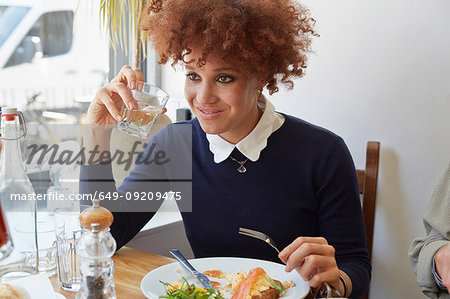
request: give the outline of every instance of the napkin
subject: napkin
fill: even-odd
[[[47,273],[42,273],[38,275],[34,275],[12,280],[5,281],[5,283],[9,284],[13,286],[18,285],[25,289],[30,295],[32,299],[56,299],[58,298],[55,294],[53,287],[48,277]]]

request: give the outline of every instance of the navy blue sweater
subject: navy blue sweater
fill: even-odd
[[[280,262],[275,250],[263,242],[237,234],[240,226],[265,232],[272,237],[279,248],[283,248],[300,236],[323,236],[335,248],[338,267],[348,274],[353,284],[352,298],[360,298],[369,285],[371,267],[366,247],[364,228],[355,169],[351,156],[342,139],[329,131],[285,114],[285,123],[268,138],[267,147],[262,150],[259,160],[246,162],[247,173],[238,173],[238,163],[229,159],[217,164],[213,159],[206,136],[197,120],[169,125],[151,140],[168,151],[175,148],[177,153],[171,156],[174,167],[138,165],[118,189],[122,193],[138,190],[152,190],[152,180],[158,180],[167,175],[173,182],[192,178],[192,212],[181,212],[188,239],[196,257],[231,256],[256,258]],[[150,212],[130,213],[114,213],[115,218],[111,231],[120,248],[136,235],[154,214]],[[87,178],[100,177],[94,166],[83,169],[82,177]],[[103,183],[102,190],[115,191],[113,182]],[[231,155],[238,160],[246,159],[236,148]],[[186,134],[186,124],[192,125],[192,135]],[[176,160],[185,155],[190,155],[192,146],[192,159]],[[88,191],[86,184],[82,184],[82,191],[93,192],[92,185]],[[183,210],[189,209],[190,200]],[[155,211],[159,203],[147,203],[155,205]],[[110,170],[107,176],[112,177]]]

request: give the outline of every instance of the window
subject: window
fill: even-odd
[[[74,15],[72,11],[58,11],[43,14],[30,30],[10,58],[5,67],[8,67],[25,63],[31,63],[35,57],[51,57],[65,54],[69,52],[72,46],[73,34],[73,19]]]
[[[25,16],[30,9],[29,7],[4,6],[0,6],[0,48],[14,30],[15,28]]]

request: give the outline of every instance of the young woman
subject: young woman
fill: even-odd
[[[286,271],[295,270],[315,288],[326,282],[346,296],[357,299],[363,295],[369,284],[371,267],[367,252],[355,168],[348,150],[342,139],[331,132],[289,115],[276,112],[273,105],[262,93],[265,87],[270,95],[277,92],[280,84],[292,89],[292,79],[303,76],[312,36],[317,36],[313,28],[314,22],[305,7],[291,0],[195,0],[153,0],[141,25],[160,56],[160,62],[181,65],[186,74],[185,96],[196,118],[188,122],[171,124],[152,139],[152,143],[178,149],[191,142],[192,152],[188,173],[192,175],[192,212],[182,212],[186,233],[196,257],[217,256],[235,256],[259,258],[286,263]],[[140,70],[125,65],[114,80],[99,90],[89,109],[86,120],[90,124],[113,124],[121,120],[120,111],[123,102],[130,110],[136,107],[130,92],[144,78]],[[130,240],[154,214],[150,212],[135,213],[116,213],[112,231],[120,247]],[[118,190],[122,195],[136,190],[152,190],[152,183],[135,184],[140,181],[149,181],[168,171],[139,163]],[[265,232],[272,237],[283,250],[279,255],[264,243],[238,234],[238,227],[245,227]],[[90,140],[107,146],[109,135],[92,131]],[[190,128],[188,139],[180,128],[187,124]],[[113,183],[101,188],[115,191]],[[95,171],[91,168],[85,176],[92,178]]]

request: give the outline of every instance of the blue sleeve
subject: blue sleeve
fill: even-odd
[[[320,231],[320,235],[326,238],[329,244],[335,248],[335,256],[339,269],[343,270],[350,278],[353,286],[353,290],[350,298],[360,298],[366,291],[369,285],[371,274],[371,265],[367,249],[365,232],[358,186],[355,168],[352,158],[342,138],[336,137],[321,160],[319,170],[317,174],[318,190],[318,197],[320,201],[320,206],[318,218]]]
[[[122,212],[120,210],[120,202],[103,200],[101,206],[109,209],[113,213],[114,219],[113,223],[110,228],[111,229],[111,233],[116,241],[118,250],[132,239],[145,225],[151,218],[154,215],[150,213]],[[80,194],[89,194],[93,196],[98,195],[100,191],[104,194],[112,194],[117,191],[113,177],[110,164],[97,164],[92,166],[82,165],[80,171]],[[85,200],[85,204],[89,204],[87,200]]]
[[[170,190],[170,185],[168,181],[164,163],[156,163],[164,160],[164,155],[161,159],[161,153],[165,154],[165,133],[161,131],[151,139],[140,154],[136,157],[134,169],[129,174],[122,184],[116,189],[112,171],[111,163],[119,163],[116,161],[87,166],[82,164],[80,175],[80,193],[99,197],[100,193],[104,194],[109,194],[109,200],[103,199],[101,205],[109,209],[113,214],[114,220],[111,226],[111,232],[117,243],[117,250],[130,241],[145,225],[153,216],[162,203],[162,200],[156,200],[154,196],[157,192],[163,193]],[[121,164],[125,167],[126,163],[119,164],[119,168]],[[114,157],[114,153],[111,153],[111,157]],[[116,201],[111,199],[116,197]]]

